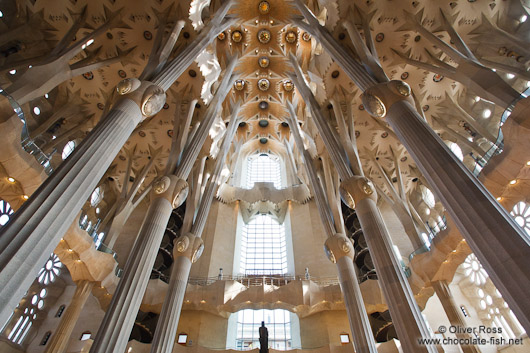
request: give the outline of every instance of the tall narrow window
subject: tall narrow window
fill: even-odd
[[[281,188],[281,179],[280,164],[277,157],[266,154],[261,154],[259,155],[254,155],[248,158],[246,187],[250,189],[253,187],[255,182],[273,182],[276,189]]]
[[[285,227],[277,222],[269,215],[259,215],[247,224],[243,226],[241,242],[241,256],[240,271],[246,275],[262,275],[287,274],[287,262],[285,232]]]

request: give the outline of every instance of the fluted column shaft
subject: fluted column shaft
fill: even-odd
[[[139,107],[133,100],[125,98],[118,101],[110,113],[100,122],[74,151],[46,181],[41,185],[24,205],[17,211],[12,219],[0,232],[0,301],[2,305],[0,309],[0,322],[5,322],[52,252],[107,169],[142,117]]]
[[[238,126],[239,119],[237,115],[239,111],[239,104],[232,113],[232,117],[226,132],[215,163],[213,172],[202,196],[195,220],[189,233],[178,238],[174,253],[175,261],[172,268],[168,289],[158,321],[151,347],[151,353],[171,353],[173,348],[188,278],[192,262],[199,258],[194,254],[198,246],[203,246],[199,238],[201,237],[209,212],[213,198],[218,187],[218,179],[225,162],[226,156]],[[185,246],[182,239],[186,238],[192,244]]]
[[[358,282],[358,277],[353,264],[353,247],[348,254],[342,254],[343,249],[339,249],[342,256],[336,262],[340,284],[344,299],[353,338],[353,344],[357,353],[377,353],[377,349],[375,345],[375,341]],[[336,230],[330,210],[325,197],[323,189],[318,179],[310,154],[304,147],[299,131],[295,113],[291,104],[287,104],[290,115],[288,119],[292,134],[296,144],[303,157],[305,168],[315,195],[316,202],[323,225],[328,236],[328,240],[335,236]]]
[[[188,279],[192,263],[189,257],[181,255],[176,257],[173,266],[166,296],[158,321],[150,352],[153,353],[171,353],[174,345],[181,311],[186,289]]]
[[[437,296],[440,301],[449,320],[452,326],[461,327],[466,327],[466,326],[461,316],[460,311],[455,302],[447,282],[443,281],[437,281],[432,283],[432,287],[433,287]],[[460,345],[464,353],[479,353],[478,349],[473,345]],[[467,334],[463,333],[459,333],[458,330],[455,334],[458,338],[462,340],[472,338]]]
[[[414,296],[399,262],[393,250],[389,234],[380,212],[374,200],[370,198],[365,198],[356,203],[356,212],[375,266],[379,281],[401,344],[405,352],[438,352],[434,346],[425,346],[417,344],[419,338],[430,338],[430,334],[419,309],[415,301]]]
[[[60,323],[56,331],[52,336],[50,341],[47,346],[45,353],[64,353],[66,350],[73,330],[76,324],[82,310],[95,284],[95,282],[84,280],[76,281],[77,287],[70,303],[61,319]]]
[[[316,100],[305,83],[298,77],[303,78],[301,70],[295,59],[291,56],[291,61],[298,76],[291,76],[302,96],[312,110],[315,123],[323,140],[327,150],[341,178],[341,186],[346,188],[357,205],[356,208],[357,214],[378,274],[379,280],[401,343],[407,352],[436,352],[436,348],[432,345],[426,346],[420,346],[417,340],[421,338],[430,338],[430,334],[416,303],[409,284],[406,279],[392,247],[392,242],[379,210],[375,205],[375,201],[366,195],[366,191],[375,199],[374,191],[365,178],[360,176],[354,176],[343,149],[338,144],[322,114]],[[362,186],[368,190],[358,190]],[[382,276],[379,271],[385,271]],[[376,256],[379,260],[375,260]]]
[[[386,119],[416,163],[435,193],[440,199],[469,245],[510,307],[513,311],[526,331],[530,333],[530,302],[526,296],[530,291],[530,239],[507,212],[488,191],[450,151],[445,144],[427,124],[422,120],[408,101],[398,101],[389,107]]]
[[[125,351],[128,340],[148,282],[165,229],[173,208],[171,203],[165,197],[159,196],[152,201],[144,220],[142,227],[124,268],[124,271],[96,336],[90,352],[95,353],[121,353]]]
[[[353,338],[353,342],[356,353],[377,353],[375,341],[360,289],[358,278],[352,259],[350,257],[344,256],[336,262],[341,290],[343,295]]]

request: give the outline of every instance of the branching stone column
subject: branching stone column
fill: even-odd
[[[168,289],[158,321],[151,347],[151,353],[172,353],[189,275],[192,263],[196,262],[202,254],[204,247],[204,243],[201,237],[215,193],[219,185],[218,180],[225,162],[226,156],[236,131],[239,121],[238,115],[239,109],[239,103],[232,112],[232,117],[227,130],[215,163],[214,170],[202,196],[195,220],[190,231],[182,235],[176,239],[173,254],[175,261],[172,268]]]
[[[90,352],[124,352],[139,308],[155,261],[157,252],[169,219],[173,209],[179,207],[186,198],[188,190],[187,183],[173,175],[160,178],[154,186],[152,195],[153,199],[145,218],[142,227],[124,268],[122,276],[96,336]]]
[[[115,107],[61,165],[35,192],[30,198],[15,214],[13,218],[0,232],[0,300],[2,304],[0,310],[0,321],[5,322],[52,252],[111,163],[136,126],[143,118],[139,105],[129,97],[124,97]]]
[[[153,267],[159,247],[172,211],[183,203],[187,196],[189,188],[186,180],[207,136],[211,126],[234,78],[232,75],[237,59],[233,58],[229,63],[215,96],[207,110],[201,126],[193,137],[188,148],[183,153],[182,160],[173,174],[160,177],[153,185],[152,202],[144,219],[143,225],[125,266],[123,274],[106,314],[95,338],[90,353],[123,352],[125,349]]]
[[[221,21],[228,8],[222,11],[212,25],[204,29],[206,40],[201,36],[200,42],[193,42],[163,70],[152,79],[161,85],[132,78],[126,79],[119,83],[117,89],[122,97],[75,150],[16,213],[14,217],[0,232],[0,301],[3,305],[0,309],[0,322],[7,321],[12,311],[70,225],[87,199],[134,129],[143,118],[155,115],[165,103],[165,91],[192,62],[197,57],[192,55],[198,48],[207,46],[222,29],[229,25],[231,20]],[[226,7],[232,2],[228,1]]]
[[[310,154],[304,147],[298,128],[293,107],[288,102],[288,109],[290,113],[289,122],[290,127],[297,146],[302,156],[307,173],[313,189],[318,210],[328,238],[325,243],[326,254],[331,261],[337,264],[340,284],[344,299],[353,338],[353,344],[357,353],[378,353],[359,285],[357,273],[353,264],[354,250],[351,241],[343,234],[337,234],[334,222],[321,185],[318,179]]]
[[[290,58],[297,74],[290,76],[304,100],[309,106],[313,114],[313,119],[328,152],[341,178],[341,197],[350,208],[355,208],[377,272],[380,284],[386,299],[400,341],[406,352],[438,352],[433,345],[419,345],[418,340],[431,338],[430,334],[414,298],[412,291],[393,249],[391,239],[380,212],[376,204],[377,198],[372,182],[363,176],[354,176],[344,152],[337,141],[322,113],[315,98],[305,83],[300,78],[304,76],[294,57]]]
[[[466,326],[461,316],[460,311],[455,302],[447,282],[443,281],[437,281],[432,283],[432,286],[443,307],[446,314],[452,326],[454,326],[458,328]],[[479,353],[478,349],[473,345],[460,345],[464,353]],[[459,340],[463,340],[472,338],[467,334],[457,332],[455,334]]]
[[[413,158],[435,193],[440,199],[472,250],[486,270],[494,283],[527,332],[530,332],[530,302],[525,294],[530,293],[530,239],[508,213],[450,150],[431,128],[424,122],[414,108],[410,93],[410,87],[402,81],[392,81],[376,85],[366,90],[363,96],[363,104],[368,112],[376,117],[384,117]]]
[[[52,336],[50,341],[46,349],[45,353],[64,353],[69,343],[70,337],[82,310],[95,284],[95,282],[84,280],[76,282],[77,287],[72,299],[64,314],[56,331]]]
[[[438,352],[433,345],[419,345],[418,340],[422,338],[430,338],[430,334],[415,300],[405,275],[401,268],[401,265],[394,252],[389,234],[380,212],[376,205],[377,197],[373,184],[367,178],[360,176],[354,176],[346,180],[343,180],[341,186],[343,194],[355,204],[355,209],[376,269],[380,284],[390,311],[400,342],[406,352]]]

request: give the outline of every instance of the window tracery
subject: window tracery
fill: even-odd
[[[530,204],[522,201],[515,205],[510,213],[514,218],[515,221],[524,229],[528,236],[530,234]]]
[[[0,227],[5,225],[9,221],[11,217],[14,212],[9,203],[1,199],[0,200]]]
[[[44,266],[40,271],[38,275],[38,279],[39,283],[46,285],[55,281],[56,278],[59,274],[63,266],[56,254],[52,254],[50,258],[49,258]]]

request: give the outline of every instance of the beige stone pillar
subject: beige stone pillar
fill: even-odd
[[[76,324],[82,310],[95,284],[95,282],[84,280],[76,281],[77,287],[70,303],[62,317],[56,332],[52,334],[51,339],[46,348],[46,353],[64,353],[66,350],[73,330]]]
[[[437,195],[470,247],[481,263],[494,283],[527,332],[530,331],[530,302],[526,296],[530,291],[530,238],[508,213],[450,150],[440,138],[415,110],[410,87],[404,81],[391,81],[375,85],[366,90],[363,95],[363,105],[373,117],[385,118],[414,160],[435,194]]]
[[[173,209],[179,207],[184,201],[188,192],[187,182],[172,175],[160,178],[153,186],[153,200],[148,210],[138,237],[132,249],[126,264],[120,281],[90,350],[91,353],[124,352],[149,279],[164,232]]]
[[[374,186],[366,177],[355,176],[342,181],[341,190],[344,200],[349,200],[354,206],[377,272],[378,278],[403,350],[408,353],[417,352],[438,352],[434,345],[419,345],[418,340],[422,338],[432,338],[425,323],[401,265],[392,247],[391,239],[381,214],[376,204],[377,199]]]
[[[466,327],[466,326],[460,314],[460,310],[456,304],[446,281],[437,281],[432,283],[432,286],[435,291],[437,296],[440,301],[449,320],[452,326],[459,327]],[[479,353],[478,349],[473,345],[460,345],[464,353]],[[455,333],[458,339],[462,340],[471,338],[468,334],[462,333]]]

